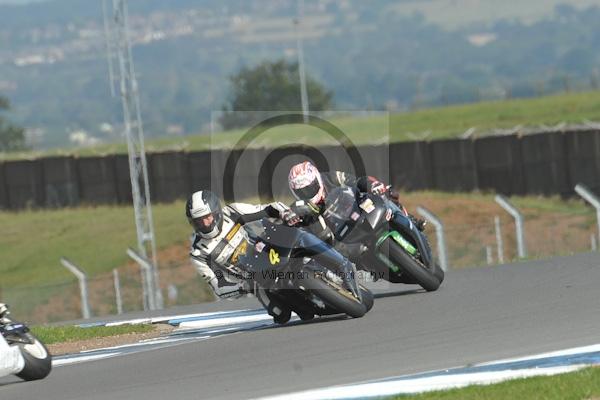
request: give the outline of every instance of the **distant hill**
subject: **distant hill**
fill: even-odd
[[[365,1],[355,0],[307,0],[303,32],[307,70],[334,92],[337,109],[389,109],[397,111],[435,105],[514,97],[528,97],[555,92],[597,88],[600,80],[600,23],[600,0],[541,0],[496,2],[492,0]],[[212,112],[220,110],[228,95],[228,77],[242,66],[280,57],[296,58],[295,24],[296,2],[291,0],[272,1],[258,0],[130,0],[130,11],[134,57],[140,85],[143,118],[148,136],[178,135],[208,131]],[[110,96],[100,0],[58,0],[20,5],[5,5],[0,1],[0,93],[9,97],[13,103],[12,120],[29,128],[30,142],[37,148],[62,147],[70,143],[119,140],[120,101]]]

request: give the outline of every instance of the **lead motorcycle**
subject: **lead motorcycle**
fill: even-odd
[[[373,295],[369,290],[357,284],[355,267],[337,251],[311,234],[301,229],[273,223],[267,219],[262,219],[256,235],[249,234],[250,240],[240,250],[237,263],[245,273],[244,278],[254,283],[254,293],[273,318],[276,323],[283,324],[289,321],[292,310],[303,320],[310,320],[316,315],[329,315],[342,313],[354,318],[362,317],[373,305]]]
[[[325,209],[323,216],[336,241],[336,247],[362,269],[369,271],[377,277],[396,283],[418,284],[428,291],[436,291],[444,280],[444,272],[434,260],[427,236],[414,225],[407,212],[385,197],[362,192],[350,187],[339,187],[332,190],[325,199]]]
[[[22,370],[14,375],[26,381],[31,381],[45,378],[51,372],[52,366],[52,357],[45,345],[31,333],[29,329],[25,324],[12,320],[9,316],[10,312],[5,310],[0,316],[0,333],[9,346],[18,348],[24,360],[24,365]]]

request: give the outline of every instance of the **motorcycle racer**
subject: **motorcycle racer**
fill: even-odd
[[[330,190],[336,187],[356,187],[360,192],[378,195],[386,195],[396,202],[400,208],[405,208],[400,204],[398,194],[392,190],[390,186],[385,184],[374,177],[368,176],[357,178],[347,172],[335,171],[321,173],[309,160],[295,165],[291,169],[288,176],[289,187],[297,201],[294,209],[300,216],[304,226],[316,226],[311,230],[323,240],[330,241],[331,237],[322,216],[324,209],[325,198]],[[416,218],[409,214],[410,218],[419,230],[424,231],[426,220]]]
[[[190,196],[186,204],[186,215],[190,224],[194,230],[190,254],[192,262],[201,276],[210,286],[216,295],[220,298],[238,296],[252,291],[244,278],[244,271],[236,265],[239,257],[244,254],[249,243],[247,231],[242,228],[246,223],[259,220],[265,217],[279,218],[289,225],[293,225],[299,222],[298,216],[289,208],[282,203],[276,202],[265,205],[254,205],[242,203],[235,203],[222,207],[219,198],[213,193],[207,190],[202,190],[194,193]]]
[[[12,374],[18,374],[24,369],[25,361],[18,347],[16,346],[9,346],[4,338],[0,333],[0,377]],[[1,320],[8,311],[8,309],[4,303],[0,303],[0,318]]]

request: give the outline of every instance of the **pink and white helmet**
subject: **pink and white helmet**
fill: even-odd
[[[297,200],[311,201],[314,204],[318,204],[324,199],[325,195],[324,187],[320,173],[316,167],[309,161],[305,161],[305,162],[294,165],[291,169],[288,177],[288,181],[290,189]]]

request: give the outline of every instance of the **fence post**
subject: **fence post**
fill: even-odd
[[[590,235],[591,245],[591,250],[593,251],[597,251],[597,242],[595,233]]]
[[[113,269],[113,276],[115,292],[117,310],[117,314],[120,315],[123,313],[122,296],[121,298],[120,282],[118,270],[116,269],[117,268]]]
[[[582,198],[593,206],[596,210],[597,217],[597,221],[599,236],[600,238],[600,199],[591,191],[584,185],[580,183],[575,186],[575,190]]]
[[[143,294],[144,306],[144,310],[156,310],[155,301],[155,294],[153,290],[153,280],[152,267],[149,261],[145,259],[138,254],[132,249],[128,248],[126,251],[127,255],[135,261],[140,267],[141,271]]]
[[[492,246],[488,245],[486,245],[485,249],[486,253],[486,257],[487,265],[492,265],[493,263],[493,255]]]
[[[443,271],[448,271],[448,263],[443,222],[442,224],[441,220],[424,207],[418,206],[416,211],[435,226],[436,232],[439,260],[440,258],[440,266]]]
[[[81,297],[81,302],[82,314],[84,319],[89,319],[91,316],[89,303],[88,298],[88,292],[86,279],[86,275],[75,265],[67,259],[65,257],[61,257],[60,261],[62,265],[76,276],[79,282]]]
[[[527,257],[527,253],[525,244],[523,216],[504,196],[500,195],[496,195],[495,200],[503,209],[513,216],[515,220],[516,229],[517,243],[518,257],[523,258]]]
[[[497,257],[499,265],[504,263],[504,258],[503,241],[501,231],[500,219],[499,216],[495,216],[494,219],[495,227],[495,231],[497,246]]]

